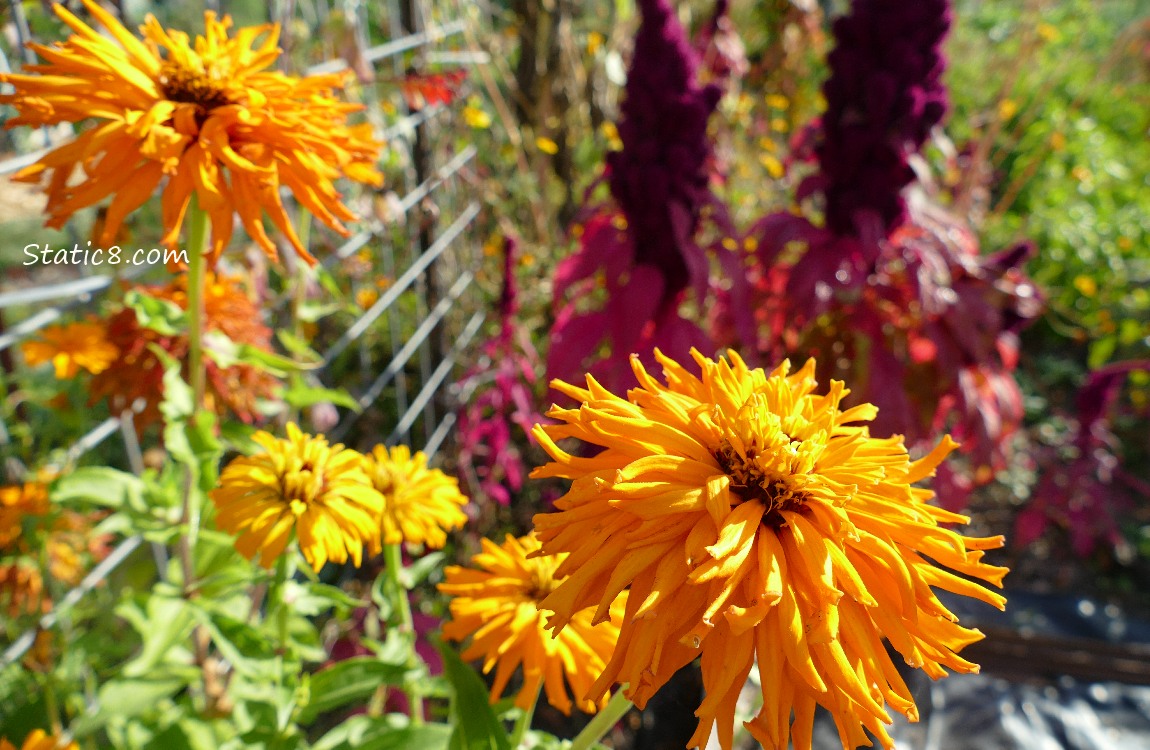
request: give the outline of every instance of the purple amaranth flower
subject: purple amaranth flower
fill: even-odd
[[[711,152],[706,126],[722,94],[715,85],[700,86],[696,80],[699,61],[668,0],[639,0],[643,21],[637,34],[618,130],[624,148],[607,156],[610,190],[627,219],[635,264],[655,267],[665,279],[663,294],[665,301],[685,288],[697,273],[688,266],[702,258],[693,241],[701,209],[709,196],[705,163]]]
[[[850,13],[838,19],[832,27],[837,45],[828,58],[831,73],[823,88],[827,108],[822,120],[822,138],[816,150],[821,171],[802,191],[819,190],[825,197],[826,227],[838,235],[853,235],[865,240],[883,238],[906,219],[906,206],[901,190],[915,179],[907,157],[917,152],[947,109],[947,92],[940,78],[946,65],[941,46],[952,19],[948,0],[854,0]]]
[[[639,0],[642,22],[638,32],[618,128],[624,149],[608,155],[606,177],[614,204],[585,206],[578,251],[561,263],[555,275],[556,320],[551,333],[548,370],[550,376],[573,379],[589,369],[609,387],[626,387],[632,377],[626,357],[636,351],[649,360],[654,347],[663,348],[670,356],[686,355],[692,345],[710,349],[706,336],[696,325],[679,317],[677,308],[689,286],[701,300],[708,290],[708,260],[694,240],[703,206],[714,199],[708,188],[707,162],[711,154],[706,125],[722,94],[717,86],[697,83],[698,59],[668,0]],[[604,289],[605,300],[599,309],[588,309],[584,295]],[[603,342],[610,344],[611,357],[595,362]]]

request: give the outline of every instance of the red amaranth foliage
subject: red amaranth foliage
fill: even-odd
[[[576,378],[588,369],[608,387],[620,389],[634,382],[626,357],[634,351],[649,359],[656,345],[672,356],[686,356],[691,346],[711,347],[705,332],[679,315],[679,307],[690,287],[701,301],[708,290],[708,260],[695,239],[703,206],[711,202],[706,165],[711,152],[706,125],[722,94],[717,86],[697,83],[698,59],[668,0],[639,0],[642,18],[636,41],[618,128],[624,149],[608,155],[606,175],[612,198],[610,203],[586,206],[575,232],[581,247],[559,265],[554,280],[556,307],[547,367],[549,377]],[[611,348],[607,358],[600,355],[604,344]]]
[[[472,391],[459,417],[457,440],[459,451],[460,476],[472,498],[481,493],[503,505],[509,504],[513,493],[521,489],[528,470],[519,445],[529,439],[532,426],[545,420],[538,410],[533,388],[538,379],[539,357],[517,317],[519,307],[515,273],[517,242],[509,236],[504,243],[503,284],[499,306],[500,328],[498,334],[482,345],[480,362],[465,374],[458,387],[465,392]]]
[[[1022,397],[1013,375],[1018,355],[1018,332],[1042,310],[1039,292],[1021,268],[1034,249],[1026,242],[995,254],[983,255],[973,229],[910,186],[915,176],[908,163],[945,112],[946,94],[940,79],[945,61],[939,49],[951,18],[946,0],[930,0],[910,5],[889,0],[858,0],[834,26],[838,46],[830,57],[831,75],[823,90],[829,107],[821,122],[795,144],[793,158],[801,158],[811,145],[820,170],[800,187],[800,196],[821,195],[825,206],[823,226],[789,213],[768,214],[741,235],[728,223],[727,237],[751,262],[746,274],[731,266],[732,283],[711,313],[713,336],[722,344],[742,342],[762,360],[818,354],[821,379],[836,378],[851,383],[856,398],[879,406],[875,435],[904,434],[909,444],[928,442],[945,430],[962,442],[976,481],[986,481],[1004,464],[1008,439],[1022,420]],[[971,480],[942,471],[936,485],[941,502],[954,509],[964,505]]]
[[[1150,503],[1150,485],[1124,468],[1110,424],[1122,386],[1130,372],[1150,372],[1150,359],[1114,363],[1095,371],[1079,391],[1076,401],[1074,419],[1076,428],[1068,445],[1044,445],[1036,451],[1036,463],[1040,479],[1033,493],[1033,499],[1016,518],[1013,541],[1020,549],[1034,542],[1052,526],[1061,527],[1069,537],[1075,555],[1086,557],[1103,545],[1121,549],[1125,544],[1120,527],[1121,520],[1135,509]]]

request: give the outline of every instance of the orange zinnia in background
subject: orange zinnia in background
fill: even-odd
[[[26,66],[26,74],[0,74],[0,81],[15,86],[15,93],[0,96],[0,102],[14,106],[19,112],[5,127],[55,125],[62,122],[97,121],[78,136],[18,173],[15,179],[33,183],[48,175],[48,227],[60,227],[78,210],[111,197],[99,243],[110,244],[126,217],[148,200],[163,181],[163,244],[176,248],[180,230],[193,196],[209,217],[212,226],[210,256],[214,262],[231,238],[234,214],[238,214],[248,234],[273,258],[278,253],[263,224],[264,212],[304,260],[315,262],[294,231],[279,195],[286,186],[306,209],[338,233],[348,234],[342,222],[356,219],[333,185],[341,176],[379,187],[383,178],[374,166],[382,144],[372,138],[370,125],[348,126],[346,117],[363,107],[338,100],[333,94],[344,86],[351,72],[299,78],[268,69],[279,57],[277,25],[245,26],[229,39],[230,17],[205,12],[205,34],[192,40],[183,32],[166,30],[149,14],[137,40],[117,19],[90,0],[83,4],[110,36],[104,36],[58,4],[54,12],[76,33],[64,43],[30,45],[47,64]],[[85,176],[80,180],[71,179],[78,166]]]
[[[135,308],[125,307],[106,320],[107,338],[120,350],[120,356],[107,368],[92,378],[90,386],[91,404],[107,397],[114,413],[130,408],[139,397],[146,402],[136,421],[141,426],[157,422],[160,418],[159,406],[163,398],[164,363],[151,347],[156,346],[179,361],[185,361],[188,349],[187,332],[166,335],[140,324]],[[272,351],[271,330],[262,322],[261,309],[250,299],[239,278],[222,275],[209,275],[204,292],[204,317],[206,331],[221,333],[238,346],[244,344],[265,351]],[[205,361],[208,405],[218,413],[231,412],[246,423],[256,420],[258,400],[273,398],[279,383],[275,376],[251,364],[237,363],[223,367],[209,356]],[[172,303],[187,310],[186,275],[180,275],[167,285],[135,287],[137,291]]]

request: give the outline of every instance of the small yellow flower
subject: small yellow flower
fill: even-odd
[[[597,606],[594,621],[604,620],[624,588],[630,597],[616,651],[586,697],[598,700],[617,682],[627,684],[626,695],[640,706],[681,667],[700,655],[705,697],[695,712],[701,721],[688,747],[706,746],[714,726],[723,750],[732,748],[736,704],[751,669],[757,662],[764,708],[745,726],[764,747],[810,750],[814,709],[821,704],[834,715],[844,748],[870,744],[864,728],[891,749],[888,708],[917,719],[914,701],[886,652],[884,638],[909,662],[937,680],[951,670],[974,673],[978,667],[956,654],[983,634],[960,626],[932,590],[941,589],[1004,607],[1005,599],[970,579],[1000,584],[1006,569],[982,562],[984,551],[1003,546],[1003,537],[967,538],[941,525],[969,520],[927,503],[933,493],[911,485],[929,476],[955,445],[948,437],[926,457],[911,462],[901,437],[873,438],[865,425],[878,413],[870,403],[839,410],[849,391],[835,380],[825,394],[815,394],[814,360],[792,375],[786,362],[770,373],[749,367],[734,353],[716,362],[692,350],[700,376],[656,351],[667,383],[660,383],[633,357],[632,364],[639,386],[620,399],[588,376],[586,389],[554,380],[552,386],[579,404],[576,408],[551,408],[556,424],[534,427],[533,435],[554,460],[531,475],[573,479],[569,492],[554,504],[559,512],[535,515],[535,526],[544,554],[568,554],[555,571],[559,584],[539,605],[555,612],[547,624],[560,632],[586,607]],[[575,437],[603,450],[589,457],[564,452],[555,441]]]
[[[537,148],[544,153],[551,155],[558,153],[559,147],[557,143],[553,140],[544,136],[538,136],[535,141]]]
[[[600,131],[606,140],[609,151],[618,151],[623,149],[623,143],[617,129],[615,124],[609,120],[602,123]]]
[[[0,488],[0,549],[5,549],[21,536],[23,518],[29,516],[43,516],[49,511],[49,499],[46,485],[36,482],[29,482],[22,485],[14,485]]]
[[[1036,30],[1040,38],[1047,42],[1058,41],[1061,37],[1059,30],[1051,24],[1044,22],[1036,25]]]
[[[235,458],[222,472],[218,487],[209,493],[218,511],[216,522],[220,529],[238,535],[235,548],[250,561],[259,553],[261,565],[269,568],[283,552],[294,533],[306,560],[318,571],[328,561],[343,563],[350,558],[357,567],[361,564],[364,548],[378,546],[378,518],[383,508],[383,496],[373,488],[362,467],[362,455],[339,444],[330,447],[325,437],[303,434],[295,424],[287,424],[287,439],[279,439],[261,430],[252,437],[265,451],[252,456]]]
[[[74,741],[64,743],[54,735],[50,735],[40,729],[35,729],[27,736],[20,750],[79,750],[78,744]],[[15,746],[6,739],[0,738],[0,750],[16,750]]]
[[[774,109],[785,110],[790,106],[790,101],[786,96],[779,94],[768,94],[765,99],[766,104]]]
[[[541,685],[550,704],[567,715],[573,705],[563,681],[565,676],[580,709],[592,714],[606,703],[583,698],[615,648],[626,601],[625,593],[612,605],[608,620],[593,625],[591,608],[579,612],[557,637],[545,631],[545,611],[538,605],[556,586],[555,569],[565,556],[530,557],[540,547],[538,540],[531,534],[517,539],[508,534],[502,546],[482,538],[483,551],[472,558],[474,569],[452,566],[445,570],[446,581],[438,586],[440,591],[454,597],[450,604],[451,620],[442,627],[445,639],[462,641],[471,636],[471,643],[461,654],[466,661],[482,658],[485,675],[498,665],[490,694],[491,703],[499,699],[516,668],[523,666],[523,684],[514,702],[521,708],[528,709]]]
[[[5,127],[94,122],[74,139],[18,173],[16,179],[33,183],[48,175],[48,226],[60,227],[77,211],[110,198],[99,243],[110,246],[125,218],[144,204],[162,184],[163,245],[174,249],[193,195],[211,220],[211,257],[216,258],[230,239],[236,214],[252,239],[274,258],[277,250],[266,231],[264,213],[304,260],[315,262],[298,237],[280,198],[285,187],[307,210],[338,233],[349,234],[342,222],[356,219],[333,184],[340,176],[379,187],[383,180],[374,163],[382,145],[372,138],[370,125],[347,126],[347,115],[363,107],[340,101],[334,94],[348,82],[351,72],[298,79],[271,69],[279,56],[277,25],[244,27],[230,37],[231,17],[205,12],[205,33],[193,40],[184,32],[164,29],[150,14],[141,28],[142,42],[94,0],[81,0],[104,34],[89,26],[62,5],[54,5],[55,14],[75,33],[65,43],[31,46],[46,64],[26,67],[26,74],[0,74],[0,82],[13,85],[15,93],[0,95],[0,103],[13,105],[18,113]],[[72,179],[78,169],[84,178]]]
[[[1012,99],[1007,98],[1001,100],[998,104],[997,113],[1000,120],[1007,121],[1011,120],[1017,113],[1019,109],[1019,105]]]
[[[376,289],[364,287],[356,291],[355,296],[356,302],[359,307],[363,309],[369,308],[379,299],[379,293]]]
[[[468,126],[474,129],[485,129],[489,128],[492,122],[491,116],[479,106],[469,104],[462,109],[463,119]]]
[[[586,47],[588,56],[592,56],[596,55],[603,45],[605,41],[605,37],[599,32],[593,31],[588,34]]]
[[[371,453],[363,456],[363,467],[372,485],[385,499],[378,517],[379,537],[382,544],[398,544],[402,542],[425,545],[431,548],[441,548],[446,542],[446,532],[463,526],[468,519],[462,508],[467,502],[467,497],[460,493],[457,480],[436,469],[428,469],[426,456],[420,451],[412,455],[408,446],[398,445],[389,450],[383,446],[376,446]]]
[[[781,161],[775,156],[771,154],[762,154],[759,158],[760,162],[764,167],[773,179],[779,179],[785,174],[785,170]]]
[[[103,372],[117,357],[120,351],[106,338],[106,330],[102,324],[93,322],[77,322],[66,325],[45,327],[40,333],[39,339],[26,341],[20,347],[27,364],[33,367],[50,361],[53,365],[57,379],[66,379],[75,377],[81,369],[93,374]]]
[[[1079,275],[1074,278],[1073,283],[1074,287],[1084,296],[1088,297],[1092,297],[1096,295],[1098,290],[1097,282],[1092,277],[1084,275]]]

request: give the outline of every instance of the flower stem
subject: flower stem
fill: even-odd
[[[409,649],[408,666],[417,667],[420,661],[416,649],[416,635],[407,590],[401,583],[400,574],[402,567],[402,552],[399,544],[384,544],[384,555],[390,590],[392,595],[392,606],[400,615],[399,623],[400,631],[407,641]],[[423,700],[417,683],[413,681],[405,681],[404,689],[408,696],[410,705],[410,715],[412,724],[420,726],[423,722]]]
[[[194,195],[188,210],[188,234],[187,305],[188,327],[188,360],[189,382],[193,392],[193,406],[197,410],[203,407],[205,391],[205,372],[203,360],[204,308],[203,300],[207,261],[206,257],[208,216],[199,206]]]
[[[277,640],[277,652],[280,663],[280,673],[281,685],[286,679],[286,666],[288,654],[289,607],[285,599],[286,587],[287,582],[293,574],[291,562],[293,556],[291,551],[285,551],[276,562],[272,583],[269,587],[267,602],[270,611],[270,606],[276,606],[275,613]]]
[[[199,410],[203,408],[205,389],[205,373],[203,363],[203,330],[204,326],[203,297],[207,261],[206,257],[208,216],[199,206],[197,199],[193,193],[188,211],[188,239],[186,245],[188,264],[186,286],[187,302],[188,350],[188,379],[193,395],[191,420],[196,420]],[[185,465],[186,477],[180,523],[187,529],[179,541],[178,550],[183,576],[184,595],[189,598],[194,595],[195,564],[194,553],[201,521],[201,496],[196,468]],[[193,632],[193,641],[195,648],[195,662],[205,677],[210,639],[205,628],[197,626]],[[207,694],[205,681],[205,700]]]
[[[41,686],[41,694],[52,733],[57,736],[61,734],[63,730],[55,687],[53,683],[53,676],[50,672],[42,675]]]
[[[604,736],[633,706],[632,702],[624,696],[624,691],[621,687],[611,699],[607,706],[597,713],[578,735],[573,740],[569,750],[588,750]]]
[[[515,725],[511,739],[511,746],[512,750],[518,750],[522,743],[524,735],[531,725],[535,709],[537,705],[543,687],[542,682],[540,682],[530,706],[521,714]]]

